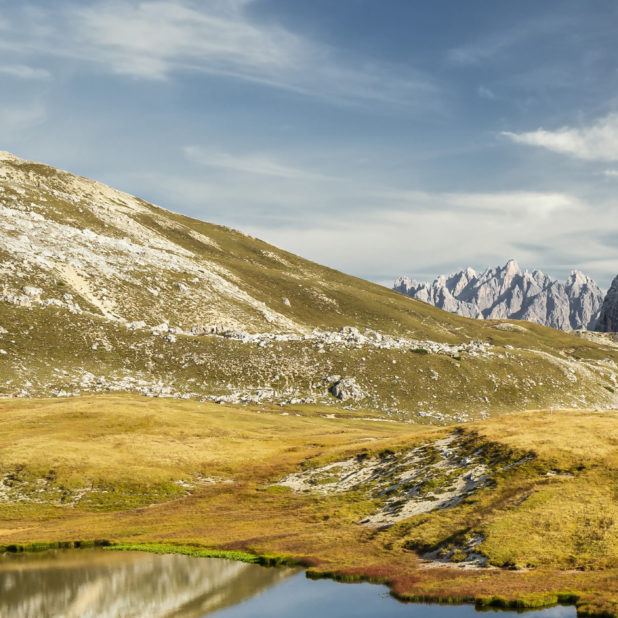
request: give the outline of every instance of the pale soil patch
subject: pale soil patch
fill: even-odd
[[[332,494],[363,489],[383,502],[379,510],[359,523],[373,527],[389,526],[399,521],[424,513],[456,506],[465,498],[486,485],[493,472],[486,464],[482,463],[479,450],[467,455],[463,450],[462,440],[460,434],[454,433],[443,439],[417,447],[403,454],[386,453],[380,457],[363,458],[359,457],[329,464],[318,468],[291,474],[278,483],[297,492]]]
[[[500,322],[502,323],[495,324],[492,328],[503,331],[512,332],[527,332],[526,328],[514,323],[508,322]]]
[[[111,299],[102,300],[94,293],[87,279],[80,275],[72,265],[68,264],[59,264],[56,268],[61,279],[80,296],[90,303],[93,306],[99,309],[105,318],[116,320],[120,318],[114,313],[115,304]]]
[[[201,233],[191,229],[189,229],[187,233],[193,238],[206,245],[214,248],[218,250],[222,250],[220,246],[216,241],[209,237]]]
[[[260,252],[262,255],[287,267],[291,268],[294,266],[290,262],[283,257],[271,251],[265,250],[261,250]]]

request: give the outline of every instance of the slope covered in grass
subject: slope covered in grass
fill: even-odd
[[[0,240],[0,396],[37,396],[119,391],[237,403],[267,401],[285,404],[298,402],[375,409],[386,415],[437,424],[478,418],[533,407],[616,406],[618,348],[606,339],[591,340],[524,322],[480,321],[461,318],[366,281],[323,267],[234,230],[178,215],[98,183],[40,164],[24,161],[5,153],[0,155],[0,217],[4,225]],[[341,379],[357,383],[352,397],[336,400],[331,390]]]
[[[104,539],[129,545],[163,543],[188,547],[247,552],[280,560],[295,559],[312,565],[312,575],[388,582],[401,597],[540,605],[566,599],[601,615],[615,615],[618,608],[614,583],[618,577],[617,444],[618,413],[567,410],[534,412],[455,427],[430,428],[399,422],[375,422],[371,413],[345,412],[334,414],[321,408],[302,406],[233,408],[193,402],[150,401],[124,396],[2,402],[0,406],[0,468],[3,472],[0,496],[0,546],[20,546],[32,543]],[[441,462],[436,451],[448,436],[458,445],[457,458],[486,466],[487,481],[455,503],[407,517],[387,527],[374,527],[369,520],[389,499],[375,490],[385,484],[362,483],[336,492],[324,491],[323,479],[302,492],[280,485],[287,476],[350,460],[360,467],[389,457],[402,462],[409,452],[422,453],[415,466]],[[437,495],[448,490],[453,479],[446,467],[424,491]],[[414,500],[413,488],[409,486],[403,500]]]

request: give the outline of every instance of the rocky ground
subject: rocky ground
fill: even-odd
[[[532,455],[523,457],[491,467],[485,450],[481,447],[471,450],[469,442],[461,434],[453,433],[444,438],[418,446],[406,452],[397,453],[387,450],[374,457],[358,457],[332,463],[289,475],[278,483],[299,492],[328,494],[355,491],[367,492],[378,500],[379,506],[375,512],[361,520],[361,524],[371,527],[384,527],[420,514],[454,507],[480,490],[489,485],[494,474],[529,461]]]

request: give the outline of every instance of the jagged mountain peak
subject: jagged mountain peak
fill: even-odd
[[[509,259],[505,265],[486,269],[479,276],[471,267],[450,275],[437,277],[432,283],[419,283],[406,277],[397,278],[393,289],[446,310],[468,317],[492,319],[501,318],[524,319],[563,330],[593,329],[598,318],[604,294],[592,279],[579,271],[574,270],[564,284],[536,269],[531,272],[522,271],[516,259]]]
[[[586,286],[596,286],[596,284],[592,278],[578,270],[573,270],[567,279],[565,284],[567,288],[581,287]]]
[[[618,274],[612,282],[611,286],[603,302],[597,324],[596,330],[603,332],[618,332]]]
[[[514,259],[509,259],[505,265],[502,270],[506,276],[511,277],[517,275],[521,275],[522,273],[517,261]]]

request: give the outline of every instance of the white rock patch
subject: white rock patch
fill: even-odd
[[[389,453],[384,456],[367,458],[357,457],[289,475],[276,484],[289,487],[294,491],[329,494],[365,489],[372,495],[382,500],[382,507],[360,523],[372,527],[384,527],[419,514],[456,506],[467,496],[486,486],[492,474],[491,469],[481,461],[480,450],[468,455],[463,449],[461,435],[452,434],[446,438],[414,448],[404,455]]]

